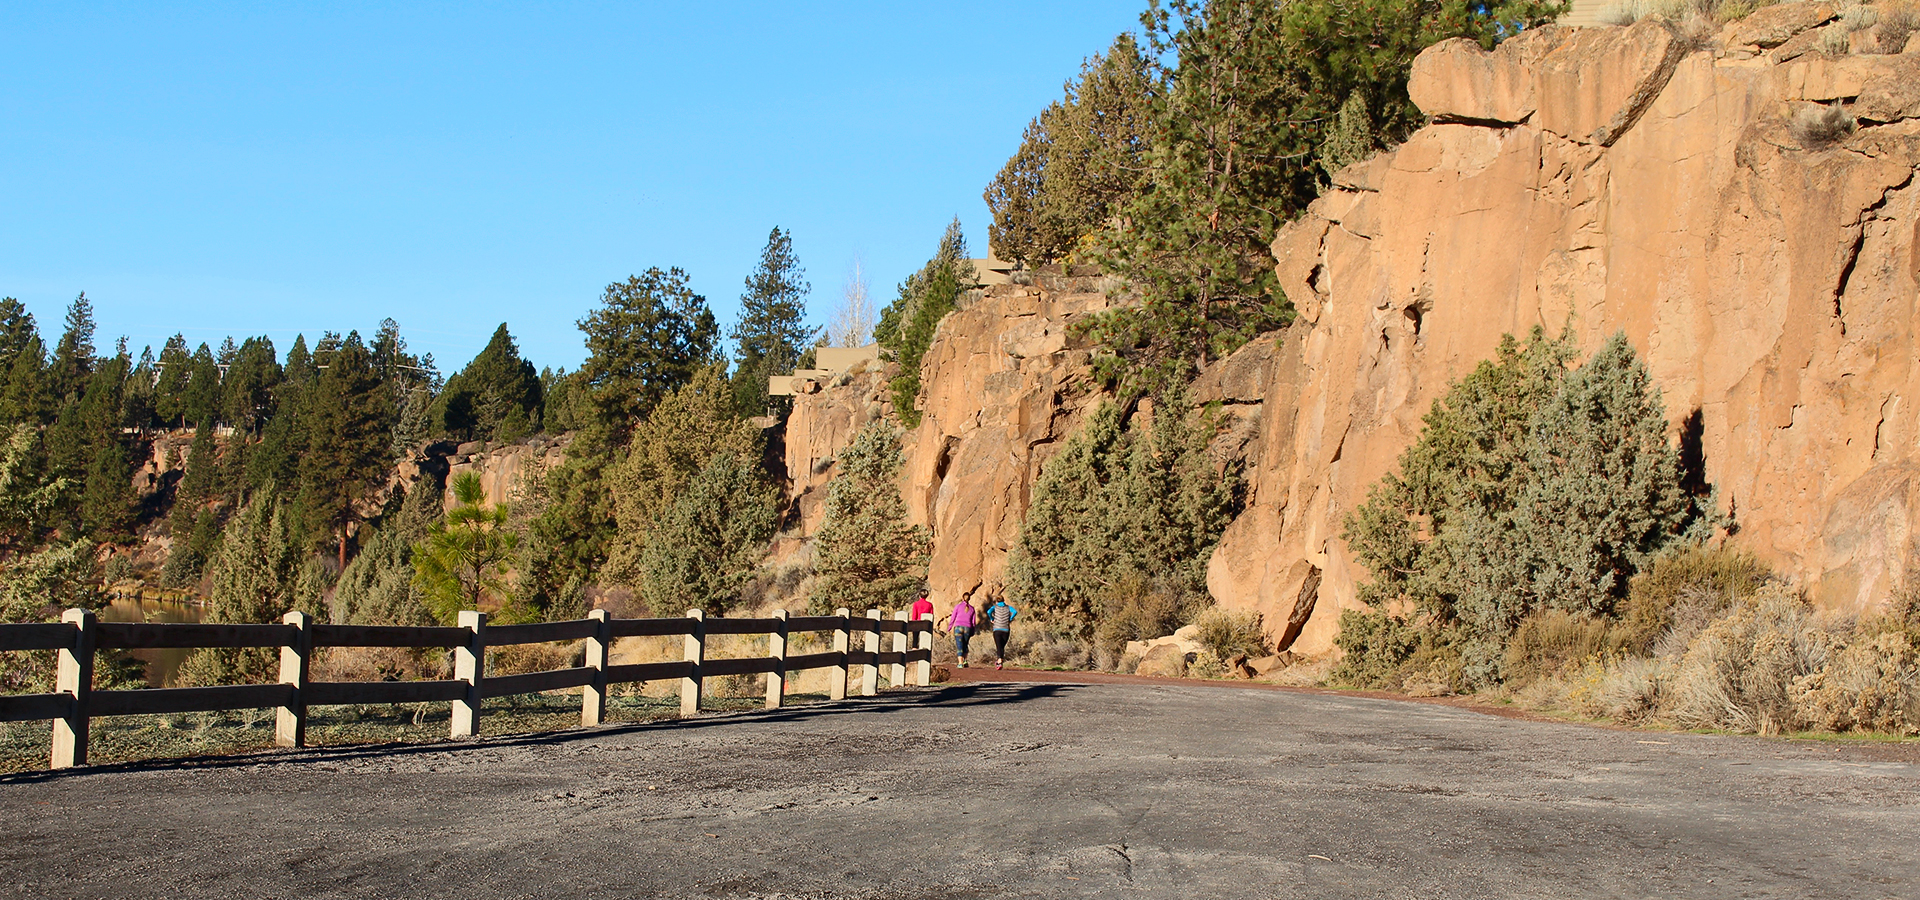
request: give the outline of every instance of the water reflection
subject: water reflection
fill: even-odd
[[[108,606],[99,611],[100,621],[131,623],[169,623],[184,622],[193,623],[201,621],[203,610],[202,606],[148,599],[121,597],[112,600]],[[179,667],[191,650],[186,648],[130,649],[129,655],[145,662],[148,682],[151,687],[165,687],[177,684]]]

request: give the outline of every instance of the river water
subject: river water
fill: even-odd
[[[107,622],[140,623],[153,623],[200,622],[203,611],[202,606],[135,598],[117,598],[99,611],[99,620]],[[176,684],[180,665],[192,650],[186,648],[132,649],[128,654],[145,662],[149,686],[164,687]]]

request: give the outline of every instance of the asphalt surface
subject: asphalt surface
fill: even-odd
[[[874,898],[1256,897],[1317,898],[1831,897],[1861,900],[1920,898],[1920,766],[1866,746],[1614,730],[1491,716],[1465,709],[1323,693],[1229,690],[1186,684],[961,684],[834,705],[428,746],[269,753],[175,764],[0,777],[0,897],[329,898],[869,897]]]

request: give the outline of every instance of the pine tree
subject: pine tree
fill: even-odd
[[[85,391],[87,379],[92,373],[96,364],[94,338],[96,327],[91,304],[82,291],[69,306],[65,319],[65,329],[55,349],[48,381],[49,395],[58,400],[76,399]]]
[[[393,398],[371,365],[371,356],[355,332],[316,361],[325,364],[304,403],[304,446],[296,464],[299,475],[298,500],[308,534],[316,540],[329,540],[335,547],[340,568],[345,568],[348,526],[356,517],[354,504],[386,480],[394,415]]]
[[[600,307],[576,323],[585,334],[590,355],[580,370],[590,391],[598,422],[616,446],[623,443],[628,432],[668,393],[688,381],[714,358],[717,324],[703,297],[692,292],[683,270],[650,268],[643,274],[607,286]]]
[[[837,460],[837,471],[829,484],[822,524],[815,538],[816,580],[809,607],[822,615],[842,606],[852,609],[885,608],[903,603],[923,578],[929,555],[929,540],[925,528],[907,524],[904,504],[896,481],[903,465],[899,430],[881,421],[865,426]]]
[[[222,381],[222,416],[227,423],[244,434],[257,436],[275,410],[275,391],[283,376],[274,346],[268,336],[248,337],[237,350]]]
[[[466,367],[449,379],[427,414],[433,431],[460,440],[515,440],[533,432],[539,423],[543,391],[532,364],[521,358],[505,323],[501,323],[484,349]]]
[[[777,227],[771,231],[758,265],[746,281],[739,320],[728,334],[736,342],[734,383],[736,400],[743,415],[760,415],[768,411],[767,377],[792,371],[805,347],[812,345],[818,330],[805,325],[805,299],[811,288],[793,248],[790,234]]]
[[[514,556],[520,536],[507,528],[509,513],[505,504],[484,505],[484,492],[477,473],[463,472],[450,483],[457,505],[413,547],[414,586],[421,591],[424,604],[442,624],[452,624],[459,610],[476,610],[487,595],[502,597],[508,595],[507,564]]]
[[[213,423],[222,412],[221,379],[217,363],[208,345],[202,342],[192,356],[189,365],[189,375],[182,399],[181,410],[186,421]]]

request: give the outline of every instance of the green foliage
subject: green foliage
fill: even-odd
[[[5,427],[4,443],[0,443],[0,559],[35,545],[49,528],[51,515],[68,486],[64,480],[47,478],[39,456],[35,426],[24,423],[18,423]]]
[[[1138,391],[1177,381],[1257,335],[1292,320],[1293,306],[1277,291],[1267,247],[1277,230],[1318,194],[1332,169],[1378,146],[1398,141],[1424,120],[1405,93],[1412,60],[1424,48],[1449,37],[1470,37],[1489,47],[1501,37],[1549,20],[1563,8],[1560,4],[1525,0],[1492,4],[1454,0],[1172,0],[1143,14],[1148,61],[1171,63],[1149,74],[1149,82],[1166,85],[1155,94],[1150,148],[1144,155],[1148,175],[1124,202],[1099,240],[1102,263],[1131,283],[1142,301],[1092,318],[1083,327],[1105,351],[1097,371],[1104,377]]]
[[[703,297],[692,292],[684,270],[651,268],[641,275],[608,285],[599,307],[577,323],[585,335],[590,356],[579,371],[586,380],[598,422],[616,444],[623,443],[626,435],[668,393],[691,380],[695,373],[713,361],[718,326]]]
[[[460,610],[478,610],[487,594],[503,598],[508,595],[507,566],[518,546],[520,536],[507,528],[509,513],[505,504],[484,505],[485,494],[477,473],[463,471],[450,484],[457,505],[429,529],[424,539],[413,546],[414,585],[421,591],[423,604],[441,624],[453,624]]]
[[[790,234],[777,227],[772,230],[755,271],[748,276],[741,299],[740,319],[729,333],[735,344],[734,392],[741,416],[756,416],[768,413],[767,377],[792,371],[805,348],[813,343],[818,330],[805,324],[805,299],[811,288],[793,248]]]
[[[291,599],[302,556],[290,515],[270,492],[261,492],[233,515],[209,570],[210,586],[203,621],[235,623],[273,622],[295,607]],[[265,649],[204,649],[193,652],[182,665],[181,678],[189,683],[202,685],[270,681],[277,679],[278,654]]]
[[[924,527],[909,525],[897,480],[903,465],[899,430],[883,422],[873,422],[861,430],[836,461],[838,469],[828,487],[823,522],[815,538],[816,578],[809,608],[824,615],[841,606],[856,610],[898,606],[919,586],[929,557],[929,537]]]
[[[95,583],[94,545],[84,539],[66,543],[54,543],[35,552],[8,560],[0,569],[0,623],[54,621],[61,610],[69,608],[95,609],[103,602]],[[53,688],[54,659],[51,651],[0,653],[0,694],[50,692]],[[108,658],[101,659],[99,681],[110,684]]]
[[[1086,60],[1077,79],[1067,82],[1064,99],[1050,105],[1028,125],[1018,150],[987,188],[984,196],[994,217],[989,227],[989,245],[996,258],[1033,265],[1064,258],[1086,237],[1107,224],[1119,207],[1140,189],[1146,172],[1145,160],[1155,98],[1161,88],[1132,34],[1121,34],[1107,52]]]
[[[1453,635],[1469,685],[1482,686],[1501,681],[1505,643],[1528,615],[1550,609],[1581,616],[1613,616],[1632,578],[1661,549],[1713,518],[1710,498],[1690,498],[1681,491],[1677,453],[1667,441],[1664,409],[1648,375],[1623,335],[1617,335],[1578,370],[1566,369],[1574,353],[1569,339],[1550,340],[1537,328],[1525,346],[1505,338],[1492,359],[1452,385],[1427,415],[1422,435],[1347,519],[1345,537],[1356,556],[1374,575],[1359,597],[1374,608]]]
[[[686,483],[646,543],[640,562],[642,595],[653,610],[666,611],[696,607],[713,612],[727,612],[739,599],[743,588],[753,579],[757,564],[774,529],[780,502],[779,492],[767,482],[756,465],[757,458],[736,452],[719,452]]]
[[[458,373],[449,379],[427,414],[434,433],[460,440],[513,441],[539,430],[542,397],[540,381],[531,363],[522,359],[505,323],[500,324],[484,349]]]
[[[389,515],[362,543],[362,550],[341,572],[330,601],[330,619],[336,624],[433,625],[434,615],[427,609],[423,593],[413,586],[412,544],[424,539],[440,514],[443,487],[437,478],[422,478],[410,488],[400,509]]]
[[[315,361],[322,366],[300,411],[304,445],[293,467],[300,483],[296,499],[306,534],[318,545],[333,542],[340,566],[345,567],[348,525],[356,518],[355,503],[385,483],[391,459],[391,433],[396,412],[393,393],[374,368],[374,359],[356,332],[343,339],[323,340]]]
[[[692,480],[720,454],[747,460],[759,460],[765,442],[759,430],[740,416],[720,365],[701,369],[690,382],[666,397],[634,432],[620,463],[607,474],[606,487],[612,496],[617,529],[602,576],[615,583],[641,585],[642,558],[655,529],[663,523]]]
[[[1144,415],[1127,421],[1119,405],[1104,403],[1042,468],[1019,542],[1008,558],[1008,593],[1022,608],[1031,607],[1055,626],[1078,628],[1084,636],[1097,633],[1102,607],[1111,608],[1114,600],[1101,598],[1112,586],[1157,579],[1184,598],[1206,598],[1205,567],[1210,552],[1238,508],[1238,469],[1219,470],[1205,452],[1215,428],[1210,417],[1190,411],[1175,394],[1153,407],[1151,431],[1141,427]],[[1184,610],[1200,604],[1183,598],[1175,604]]]
[[[920,414],[916,404],[921,385],[921,364],[941,320],[957,307],[961,293],[974,285],[977,274],[967,259],[966,243],[957,216],[948,226],[932,259],[900,285],[897,299],[882,310],[874,335],[878,344],[891,353],[901,370],[891,383],[895,409],[905,425],[910,428],[918,425]]]

